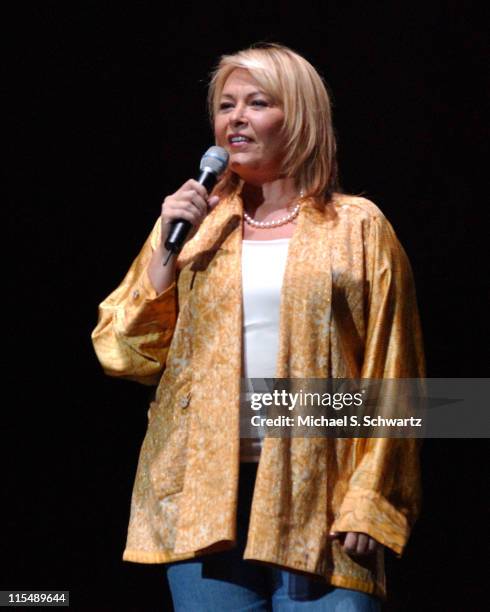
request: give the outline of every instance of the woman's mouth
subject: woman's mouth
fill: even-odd
[[[232,148],[242,148],[247,146],[251,141],[251,139],[245,136],[241,135],[233,135],[228,138],[228,141]]]
[[[235,142],[231,142],[230,144],[232,148],[244,148],[251,142],[249,141],[233,141]]]

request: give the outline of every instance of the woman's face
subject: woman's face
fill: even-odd
[[[216,144],[225,148],[230,156],[229,167],[247,182],[258,184],[278,178],[284,151],[283,139],[280,134],[285,116],[281,108],[273,103],[273,99],[261,89],[258,83],[246,69],[235,69],[226,80],[219,100],[214,123]]]

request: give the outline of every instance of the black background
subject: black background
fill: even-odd
[[[200,156],[213,141],[205,106],[207,77],[220,56],[259,41],[281,42],[303,54],[324,76],[332,93],[343,189],[372,199],[391,221],[410,258],[415,276],[430,377],[481,377],[487,375],[485,269],[488,248],[487,171],[482,158],[487,136],[484,112],[485,20],[469,2],[332,2],[244,4],[227,3],[167,5],[137,1],[127,8],[117,3],[87,1],[82,5],[49,3],[20,7],[6,16],[4,99],[7,207],[3,334],[6,363],[2,425],[4,482],[0,589],[70,588],[74,610],[171,610],[162,567],[121,562],[138,451],[145,432],[148,388],[104,377],[91,349],[90,334],[96,322],[98,303],[118,284],[156,220],[162,199],[196,173]],[[423,452],[424,508],[402,560],[388,556],[389,610],[484,610],[486,560],[480,556],[487,541],[487,443],[483,440],[427,440]]]

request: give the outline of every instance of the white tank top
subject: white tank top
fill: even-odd
[[[248,378],[275,378],[279,336],[279,323],[281,292],[290,238],[264,241],[250,240],[242,240],[242,281],[243,303],[243,377]],[[261,448],[261,439],[241,439],[240,461],[258,461]]]

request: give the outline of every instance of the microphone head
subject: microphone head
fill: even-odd
[[[224,148],[217,146],[211,146],[201,158],[200,167],[201,172],[209,171],[213,173],[218,177],[224,172],[228,164],[229,156],[227,152]]]

